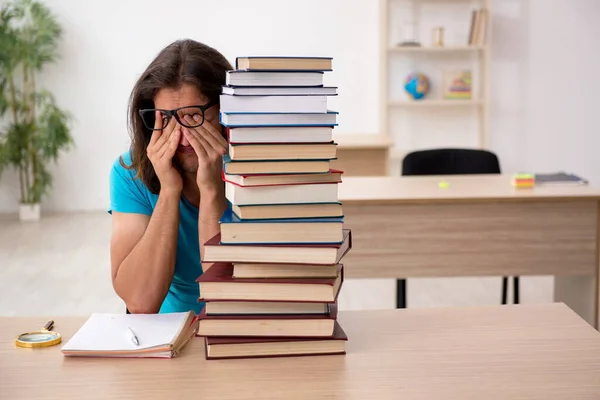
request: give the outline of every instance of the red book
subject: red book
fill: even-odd
[[[337,313],[337,304],[333,304],[330,308],[330,313],[321,315],[221,315],[207,315],[204,308],[198,316],[199,322],[197,336],[247,337],[314,337],[329,338],[333,335]]]
[[[282,301],[313,302],[332,303],[336,301],[343,281],[343,265],[339,264],[337,278],[233,278],[233,263],[215,263],[197,279],[200,292],[200,301],[231,300]]]
[[[338,264],[352,247],[352,237],[351,230],[344,228],[343,233],[344,241],[340,244],[265,244],[257,245],[235,244],[222,245],[220,232],[204,244],[204,257],[202,261],[207,263],[222,262],[267,263],[312,264],[325,265]]]
[[[236,338],[226,337],[205,337],[205,356],[207,360],[214,359],[247,358],[271,357],[322,355],[346,354],[345,347],[348,337],[338,322],[335,322],[334,332],[331,338],[294,338],[272,337],[240,337]]]

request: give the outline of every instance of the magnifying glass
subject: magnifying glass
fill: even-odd
[[[62,338],[60,334],[51,330],[54,325],[54,321],[50,319],[41,330],[25,333],[18,335],[15,342],[18,347],[32,348],[49,347],[61,343]]]

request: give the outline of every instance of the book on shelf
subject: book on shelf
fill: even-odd
[[[266,86],[262,87],[250,86],[222,86],[222,93],[224,94],[236,96],[313,96],[338,96],[337,87],[329,86],[317,86],[313,87],[293,86],[288,87],[276,86]]]
[[[243,175],[231,175],[223,173],[222,178],[225,182],[229,182],[238,186],[246,187],[267,186],[287,185],[298,184],[333,183],[341,183],[341,178],[343,171],[335,169],[331,169],[325,173],[299,174],[265,174]]]
[[[333,218],[303,218],[285,219],[241,220],[232,212],[228,209],[219,221],[222,244],[318,244],[341,243],[343,239],[343,217]]]
[[[221,234],[219,233],[205,243],[204,248],[204,257],[202,261],[210,263],[221,262],[240,262],[302,264],[319,264],[323,265],[338,264],[345,255],[352,247],[352,231],[349,229],[343,229],[344,239],[342,243],[338,244],[275,244],[247,245],[243,244],[227,245],[221,243]]]
[[[196,316],[192,311],[186,312],[162,314],[104,314],[94,313],[87,320],[62,348],[62,353],[66,356],[93,357],[154,358],[172,358],[177,356],[196,333],[198,326]],[[133,334],[137,338],[137,344],[133,339]]]
[[[307,183],[246,187],[225,181],[225,196],[230,203],[236,205],[254,205],[277,204],[294,204],[317,203],[331,203],[338,202],[338,183]]]
[[[205,309],[198,315],[198,336],[227,336],[232,337],[236,336],[247,337],[257,336],[268,337],[320,337],[324,338],[333,336],[337,314],[337,306],[334,302],[329,309],[329,313],[323,314],[280,314],[258,315],[207,315]]]
[[[245,279],[233,278],[233,264],[224,262],[215,263],[197,279],[199,286],[201,301],[230,300],[247,300],[315,302],[323,302],[332,303],[336,301],[338,293],[343,281],[343,265],[339,264],[336,278],[302,278]]]
[[[286,127],[274,126],[267,127],[261,126],[255,126],[253,127],[247,127],[225,128],[228,139],[230,144],[257,143],[269,144],[272,143],[329,143],[333,141],[333,126],[305,127],[300,127],[290,126]]]
[[[220,94],[220,111],[225,113],[246,112],[271,113],[323,113],[327,112],[327,96],[236,96]]]
[[[229,156],[232,161],[256,161],[279,160],[331,160],[336,158],[337,150],[337,143],[331,142],[329,143],[281,143],[259,144],[229,144]]]
[[[443,74],[443,97],[448,100],[457,99],[467,100],[472,98],[473,93],[472,92],[472,72],[468,69],[463,71],[445,71]]]
[[[295,302],[273,301],[248,301],[226,300],[221,300],[217,301],[206,301],[205,304],[206,315],[210,316],[217,315],[270,315],[274,314],[289,315],[311,315],[309,314],[321,315],[330,314],[330,308],[332,303],[316,302]]]
[[[346,345],[348,338],[340,324],[336,321],[334,324],[334,330],[333,335],[329,338],[314,338],[302,337],[298,338],[280,337],[205,337],[205,355],[206,359],[223,359],[257,357],[307,356],[328,355],[341,355],[346,354]]]
[[[343,217],[344,215],[341,202],[333,202],[331,203],[278,204],[237,205],[233,204],[231,207],[233,212],[242,220],[265,219],[311,218],[326,217]]]
[[[325,113],[274,113],[224,112],[220,112],[220,123],[226,127],[270,126],[337,126],[337,116],[338,112],[329,110]]]
[[[226,86],[238,86],[267,87],[274,86],[281,87],[298,86],[319,87],[323,86],[324,73],[320,71],[295,72],[269,71],[257,71],[231,70],[226,72]]]
[[[233,263],[233,277],[236,278],[334,278],[337,276],[338,264],[329,265],[306,264],[252,263]]]
[[[325,57],[305,56],[301,57],[297,56],[248,56],[244,57],[236,57],[235,65],[238,70],[256,70],[263,71],[274,70],[279,71],[283,70],[296,71],[304,70],[309,71],[332,71],[332,57]]]
[[[470,27],[469,32],[468,44],[472,46],[483,46],[486,44],[488,25],[489,13],[486,8],[480,8],[472,11],[471,23]]]
[[[325,173],[330,170],[331,160],[276,160],[244,161],[232,161],[228,155],[223,155],[223,170],[226,174],[235,175],[268,174],[286,174],[309,173]]]

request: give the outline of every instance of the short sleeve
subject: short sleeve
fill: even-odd
[[[138,182],[134,179],[135,175],[135,171],[124,167],[121,163],[121,156],[113,163],[109,176],[110,192],[110,206],[108,212],[111,213],[114,211],[125,213],[136,213],[152,215],[152,207],[148,198],[145,194],[140,182]],[[129,154],[127,153],[122,155],[122,158],[125,164],[128,165]]]

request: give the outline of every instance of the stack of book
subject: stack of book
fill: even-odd
[[[341,181],[342,171],[331,169],[330,164],[336,157],[336,144],[332,139],[332,132],[337,123],[337,112],[328,111],[327,98],[337,94],[337,87],[326,87],[323,82],[324,73],[331,70],[332,58],[264,57],[236,58],[236,69],[227,73],[227,85],[222,89],[220,119],[227,130],[230,146],[223,162],[223,178],[230,207],[220,219],[220,233],[205,243],[202,263],[214,263],[199,279],[200,300],[206,303],[199,317],[198,335],[204,337],[207,359],[328,354],[344,354],[347,338],[337,319],[337,300],[344,278],[342,259],[352,246],[351,232],[343,226],[343,210],[338,198],[338,185]]]

